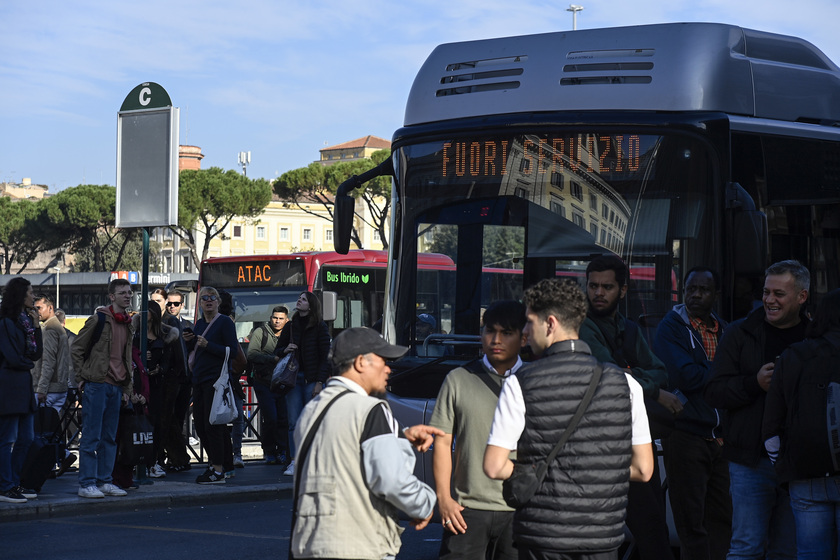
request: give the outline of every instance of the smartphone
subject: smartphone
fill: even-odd
[[[687,397],[678,389],[674,389],[672,392],[679,400],[684,406],[687,402]]]
[[[193,329],[189,327],[185,327],[184,329],[183,327],[183,333],[188,333],[192,334],[193,333]]]

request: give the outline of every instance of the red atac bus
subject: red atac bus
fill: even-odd
[[[312,291],[324,302],[325,316],[334,336],[343,329],[356,326],[373,326],[381,318],[386,282],[387,251],[375,250],[354,250],[345,255],[334,252],[302,252],[289,254],[221,257],[206,259],[200,264],[199,287],[206,285],[229,292],[233,297],[235,308],[235,321],[238,337],[244,341],[255,326],[267,320],[275,306],[284,305],[292,315],[299,295],[302,291]],[[433,253],[425,255],[419,264],[422,269],[430,271],[430,282],[436,283],[439,275],[433,271],[454,270],[454,263],[448,256]]]

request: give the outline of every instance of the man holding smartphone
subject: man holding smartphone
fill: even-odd
[[[684,303],[675,306],[659,324],[653,346],[654,351],[666,366],[669,376],[669,386],[685,405],[681,413],[676,416],[674,429],[669,437],[662,440],[673,517],[681,545],[681,559],[723,560],[728,552],[731,533],[732,506],[729,494],[729,467],[722,455],[720,413],[705,402],[703,392],[712,374],[712,364],[720,337],[726,324],[712,311],[720,292],[719,275],[709,268],[695,267],[686,274],[683,285]]]

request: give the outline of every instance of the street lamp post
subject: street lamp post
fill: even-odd
[[[60,308],[60,275],[61,267],[57,266],[52,269],[56,271],[56,298],[55,307],[56,309]]]
[[[585,8],[583,6],[574,4],[570,4],[569,8],[565,10],[573,13],[573,30],[577,30],[577,13]]]

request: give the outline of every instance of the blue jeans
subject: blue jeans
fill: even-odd
[[[832,559],[840,560],[840,547],[838,547],[838,531],[840,527],[840,476],[827,477],[793,481],[789,484],[792,509],[796,524],[797,542],[797,558],[801,560]]]
[[[753,468],[730,462],[730,493],[732,498],[733,512],[732,538],[727,559],[758,559],[765,558],[772,560],[785,558],[792,559],[796,557],[796,544],[795,525],[788,492],[778,484],[774,468],[769,459],[763,456],[757,467]]]
[[[288,416],[289,444],[292,459],[295,455],[297,450],[294,439],[294,432],[297,421],[304,407],[312,398],[312,392],[315,386],[315,382],[306,383],[304,373],[300,369],[295,386],[285,396]]]
[[[260,408],[260,433],[261,445],[264,456],[278,458],[285,453],[289,459],[291,454],[288,450],[288,424],[286,402],[284,396],[271,391],[269,386],[256,381],[253,386]]]
[[[82,396],[82,429],[79,447],[79,483],[81,487],[86,487],[111,483],[117,450],[116,437],[122,398],[122,388],[106,383],[88,382],[84,384]]]
[[[0,416],[0,491],[7,491],[20,484],[20,476],[26,456],[34,438],[34,412],[22,415],[16,415]]]

